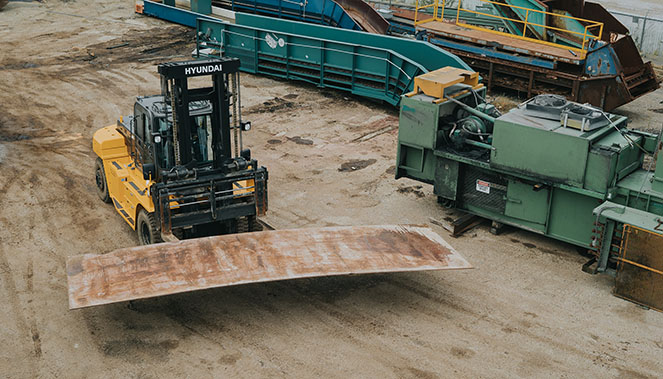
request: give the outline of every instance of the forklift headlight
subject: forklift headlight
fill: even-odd
[[[156,135],[155,137],[154,135],[154,143],[158,144],[161,143],[161,137],[160,135]]]
[[[249,131],[251,128],[251,123],[250,121],[248,122],[243,122],[241,123],[241,127],[242,131]]]

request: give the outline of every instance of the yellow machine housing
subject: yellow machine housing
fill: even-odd
[[[143,179],[143,171],[136,168],[136,163],[130,155],[131,141],[121,133],[116,125],[112,125],[100,129],[93,135],[93,151],[102,161],[109,195],[115,208],[129,225],[134,229],[138,212],[141,208],[149,212],[154,212],[154,204],[150,195],[150,191],[153,181]]]

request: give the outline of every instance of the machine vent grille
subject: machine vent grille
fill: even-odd
[[[535,97],[524,103],[524,112],[528,115],[551,120],[559,120],[561,126],[577,129],[584,132],[596,129],[610,123],[607,117],[600,109],[587,104],[580,104],[568,101],[563,96],[551,94],[543,94]]]
[[[564,96],[552,94],[542,94],[531,99],[525,103],[525,111],[529,114],[538,117],[555,120],[559,119],[562,112],[569,104],[569,103]]]
[[[467,165],[463,171],[462,186],[463,186],[462,197],[463,205],[469,205],[478,207],[503,214],[506,206],[506,190],[508,182],[504,179],[498,176],[482,170]],[[480,181],[479,185],[481,190],[478,189],[477,181]],[[488,189],[483,185],[488,184]]]

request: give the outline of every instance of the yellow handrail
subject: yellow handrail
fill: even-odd
[[[419,6],[419,0],[416,0],[415,7],[415,13],[414,24],[415,26],[424,23],[432,21],[442,21],[444,16],[444,12],[446,7],[446,0],[442,0],[442,13],[438,18],[439,8],[439,0],[435,0],[433,3],[421,6]],[[421,9],[431,8],[429,7],[433,7],[433,17],[422,20],[418,20],[418,11]]]
[[[589,41],[601,39],[603,31],[604,24],[596,21],[555,13],[514,5],[507,4],[490,0],[480,0],[481,2],[525,11],[525,19],[516,19],[473,10],[462,7],[462,0],[459,0],[455,20],[457,25],[475,29],[485,30],[492,33],[510,36],[533,41],[539,43],[563,48],[584,53],[586,52]],[[522,34],[510,34],[474,25],[470,25],[465,23],[460,20],[460,11],[523,24],[523,29]],[[581,48],[578,48],[529,37],[527,37],[527,33],[528,27],[534,27],[564,32],[582,37],[582,43]],[[446,0],[443,0],[441,16],[438,16],[439,10],[439,0],[435,0],[430,4],[419,6],[419,0],[416,0],[415,11],[415,18],[414,22],[415,26],[428,22],[437,21],[443,21],[446,4]],[[541,15],[574,20],[585,24],[583,32],[551,26],[529,21],[531,14],[537,14]],[[422,20],[418,20],[419,14],[419,10],[429,8],[434,7],[433,13],[433,17]],[[590,32],[598,27],[598,35],[595,35]]]

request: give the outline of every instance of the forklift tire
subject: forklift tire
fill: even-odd
[[[263,226],[258,221],[257,216],[248,216],[237,219],[237,233],[241,233],[261,231],[263,230]]]
[[[111,201],[109,194],[107,183],[105,175],[103,163],[101,158],[97,158],[95,164],[95,178],[97,190],[97,194],[102,201],[106,203],[110,203]]]
[[[143,209],[141,209],[138,215],[136,222],[136,232],[141,245],[146,245],[163,242],[160,234],[158,230],[155,218],[153,213],[149,213]]]
[[[258,220],[256,216],[250,216],[249,219],[249,231],[253,232],[262,231],[263,231],[263,226]]]

